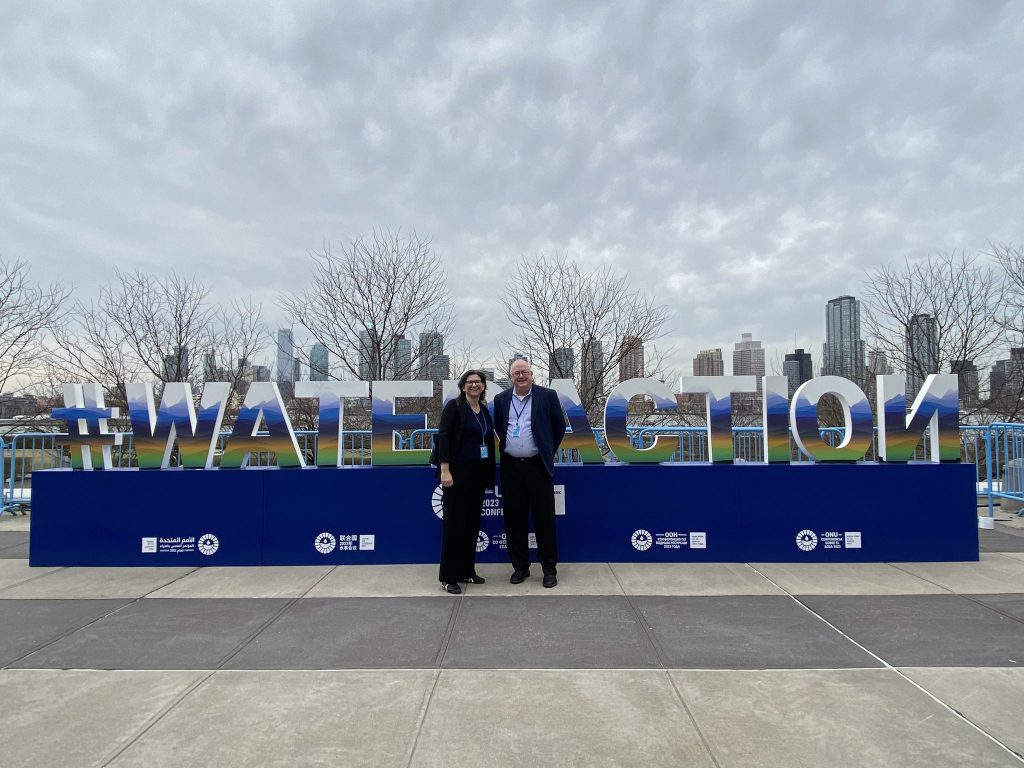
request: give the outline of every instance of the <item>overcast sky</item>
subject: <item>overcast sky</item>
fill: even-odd
[[[611,263],[674,311],[668,331],[680,374],[700,348],[722,346],[727,359],[743,331],[766,343],[769,366],[795,345],[809,349],[819,368],[827,299],[858,291],[868,267],[955,249],[982,251],[989,241],[1024,242],[1024,7],[1018,2],[679,3],[341,2],[305,3],[5,3],[0,6],[0,254],[29,261],[36,279],[71,281],[83,297],[93,295],[115,267],[198,274],[219,299],[252,294],[274,326],[284,319],[274,300],[281,290],[302,289],[309,279],[310,250],[382,227],[417,231],[443,254],[463,334],[486,364],[509,331],[496,295],[505,277],[522,254],[565,254],[586,264]]]

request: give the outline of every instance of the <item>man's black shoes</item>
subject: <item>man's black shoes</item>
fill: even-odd
[[[530,574],[529,569],[522,570],[516,569],[513,573],[510,578],[510,584],[520,584],[528,578]]]
[[[555,574],[551,573],[546,573],[548,574],[544,574],[542,583],[543,587],[548,588],[554,588],[557,584],[557,578]]]

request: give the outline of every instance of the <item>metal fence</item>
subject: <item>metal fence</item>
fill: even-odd
[[[993,516],[995,505],[999,503],[1003,511],[1019,512],[1024,506],[1024,424],[998,423],[988,426],[960,426],[961,457],[963,461],[977,465],[978,495],[988,499],[988,515]],[[27,510],[31,505],[31,477],[34,470],[71,467],[70,455],[67,448],[58,444],[59,433],[24,433],[12,436],[9,443],[0,442],[0,513]],[[630,445],[640,449],[650,447],[658,437],[677,441],[670,461],[681,463],[702,463],[708,460],[707,430],[703,427],[627,427]],[[733,431],[734,460],[738,463],[760,463],[763,459],[763,440],[761,427],[735,427]],[[341,444],[342,462],[345,466],[368,466],[371,462],[371,433],[367,430],[343,431]],[[397,435],[395,448],[428,450],[432,447],[436,429],[421,429]],[[114,467],[129,467],[136,463],[131,433],[123,433],[121,446],[111,448]],[[316,431],[298,431],[295,438],[307,463],[315,463],[317,440]],[[609,449],[603,429],[594,427],[593,433],[607,464],[618,462]],[[829,445],[837,446],[844,433],[842,428],[820,429],[821,436]],[[272,466],[276,459],[271,452],[251,454],[250,466]],[[927,461],[931,458],[929,441],[926,435],[917,446],[913,461]],[[813,461],[790,438],[790,459],[796,463]],[[575,451],[558,451],[555,461],[565,464],[579,463],[580,458]],[[228,432],[221,432],[214,455],[222,455]],[[866,460],[875,460],[877,441],[874,437]],[[176,449],[171,458],[172,466],[178,462]]]

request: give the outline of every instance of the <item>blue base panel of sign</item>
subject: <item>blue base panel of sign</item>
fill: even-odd
[[[974,466],[965,464],[645,465],[558,466],[555,477],[559,557],[562,562],[838,562],[967,561],[979,559]],[[34,474],[30,564],[40,566],[138,566],[389,564],[438,562],[441,528],[441,493],[430,467],[319,469],[45,471]],[[499,485],[487,491],[478,544],[478,562],[507,562]]]

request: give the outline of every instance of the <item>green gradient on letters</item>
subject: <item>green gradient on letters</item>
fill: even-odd
[[[763,442],[764,462],[769,463],[788,463],[791,459],[790,451],[789,424],[788,378],[772,376],[762,378],[763,406]]]
[[[641,378],[623,382],[616,386],[609,395],[605,410],[605,437],[610,449],[622,463],[658,463],[670,460],[678,444],[676,437],[658,436],[651,447],[643,449],[634,448],[630,443],[626,429],[627,423],[628,404],[632,398],[641,395],[649,397],[654,401],[655,408],[663,410],[674,410],[678,408],[674,395],[666,384],[655,379]]]
[[[839,376],[824,376],[807,381],[796,390],[790,408],[793,436],[799,447],[813,459],[820,462],[850,462],[862,460],[871,446],[873,423],[870,405],[865,394],[854,382]],[[844,418],[844,436],[839,445],[832,448],[819,434],[817,411],[818,401],[826,394],[833,394],[842,406]]]
[[[298,467],[305,466],[276,382],[257,382],[251,384],[231,434],[227,440],[220,464],[222,468],[241,468],[247,464],[252,453],[269,452],[276,454],[277,467]],[[268,435],[257,435],[261,420],[265,423]]]
[[[566,432],[560,446],[560,451],[576,451],[582,464],[604,464],[604,459],[589,422],[576,387],[571,379],[553,379],[550,387],[557,392],[560,402],[569,422],[570,430]]]
[[[425,414],[396,414],[396,402],[398,398],[424,398],[432,396],[432,383],[415,381],[374,381],[372,385],[371,410],[371,465],[376,466],[415,466],[429,463],[430,450],[421,449],[399,450],[395,448],[396,432],[426,429],[427,422]]]
[[[959,402],[958,379],[957,374],[932,374],[927,377],[908,415],[906,411],[905,375],[878,376],[878,400],[880,404],[879,433],[879,457],[888,462],[905,462],[913,459],[915,450],[927,428],[930,447],[930,461],[937,463],[941,461],[959,462],[961,453],[959,434]]]

